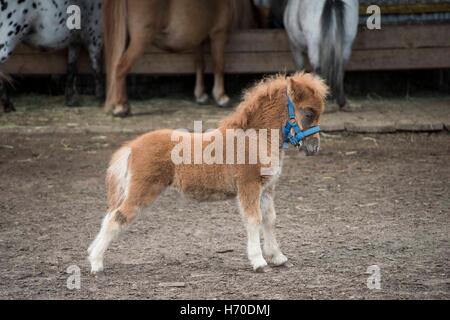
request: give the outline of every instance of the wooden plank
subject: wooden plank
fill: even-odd
[[[394,25],[383,27],[379,30],[370,30],[364,29],[360,30],[358,35],[353,45],[353,50],[387,49],[408,48],[432,48],[450,47],[450,24],[431,24],[429,25]]]
[[[402,26],[391,26],[378,31],[362,30],[354,46],[353,55],[348,70],[386,70],[407,69],[446,68],[450,67],[450,36],[450,23],[440,25]],[[285,32],[281,30],[252,30],[232,35],[226,54],[226,73],[266,73],[289,71],[295,70]],[[64,74],[66,70],[66,50],[44,53],[21,45],[5,65],[4,72],[18,74]],[[192,53],[172,54],[154,48],[148,50],[143,59],[139,61],[133,70],[134,73],[147,74],[189,74],[195,72]],[[86,53],[83,53],[80,62],[80,72],[85,73],[90,72],[89,64]],[[212,69],[209,55],[207,59],[207,72]]]
[[[403,49],[388,49],[369,51],[354,51],[347,70],[352,71],[365,71],[388,70],[426,69],[450,68],[450,47],[446,48],[425,48]]]
[[[450,47],[448,48],[426,48],[404,49],[387,49],[367,51],[354,51],[347,69],[351,71],[376,70],[428,69],[435,68],[450,68]],[[290,52],[270,52],[266,53],[255,52],[251,53],[226,53],[226,73],[269,73],[291,71],[295,69]],[[195,72],[192,54],[163,54],[146,54],[133,69],[132,73],[139,74],[190,74]],[[66,70],[66,61],[64,56],[55,54],[35,55],[13,56],[6,65],[5,72],[15,74],[64,74]],[[90,69],[87,57],[83,56],[80,63],[80,73],[89,73]],[[206,56],[206,71],[211,73],[211,58]]]
[[[364,27],[361,27],[353,45],[353,50],[383,49],[402,48],[450,47],[450,24],[431,24],[429,25],[391,25],[383,27],[379,30],[369,30]],[[290,46],[286,32],[283,30],[248,30],[232,34],[230,37],[226,50],[228,52],[282,52],[289,51]],[[149,47],[146,53],[158,53],[165,52],[154,47]],[[209,52],[209,46],[206,46],[206,52]]]
[[[368,30],[363,28],[360,30],[353,46],[353,50],[383,49],[404,48],[450,47],[450,24],[432,24],[430,25],[410,25],[406,26],[398,25],[393,25],[384,27],[380,30]],[[236,33],[231,35],[226,50],[228,52],[282,52],[289,51],[289,44],[287,34],[282,30],[249,30]],[[65,50],[47,53],[22,45],[16,49],[15,54],[52,54],[58,52],[65,53]],[[147,49],[146,53],[166,53],[166,52],[152,46]],[[206,46],[207,52],[210,46]]]
[[[380,8],[382,14],[412,14],[429,13],[450,12],[450,3],[410,3],[408,4],[377,4]],[[359,11],[361,15],[367,15],[367,9],[369,5],[360,5]]]

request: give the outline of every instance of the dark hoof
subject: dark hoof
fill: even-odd
[[[15,112],[16,110],[13,104],[11,103],[7,103],[9,104],[5,104],[4,108],[4,112],[7,113]]]

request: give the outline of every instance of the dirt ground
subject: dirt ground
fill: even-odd
[[[108,132],[108,125],[99,113],[86,109],[63,113],[50,107],[40,114],[19,105],[19,113],[0,118],[0,235],[0,298],[5,299],[129,299],[365,299],[450,299],[450,232],[450,134],[445,131],[437,133],[404,133],[375,135],[325,134],[322,141],[322,152],[318,157],[308,158],[294,150],[289,150],[277,191],[276,206],[278,215],[277,233],[281,247],[294,265],[290,268],[275,269],[265,274],[255,274],[251,270],[245,254],[246,242],[244,229],[234,201],[198,204],[182,198],[170,190],[147,211],[110,247],[105,260],[105,273],[96,277],[91,276],[86,258],[86,249],[98,230],[101,219],[106,209],[104,178],[107,163],[114,149],[139,132],[163,126],[191,128],[193,118],[202,119],[212,126],[224,111],[212,113],[206,106],[188,114],[179,111],[184,102],[180,100],[177,105],[166,101],[168,108],[156,107],[128,120],[109,120],[114,128],[126,123],[129,132]],[[72,264],[81,268],[81,290],[69,290],[66,285],[69,275],[66,271]],[[381,290],[368,289],[366,268],[378,265],[381,272]],[[59,131],[39,130],[52,121],[62,124]]]

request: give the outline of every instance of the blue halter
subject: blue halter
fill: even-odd
[[[283,147],[284,149],[288,149],[290,143],[295,146],[301,146],[303,142],[303,139],[307,137],[315,134],[321,131],[319,126],[314,126],[309,128],[305,130],[301,130],[296,120],[295,113],[295,108],[293,102],[288,94],[288,107],[289,119],[283,129],[284,140]],[[291,133],[291,129],[294,129],[295,135]]]

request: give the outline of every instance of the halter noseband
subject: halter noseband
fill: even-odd
[[[315,134],[321,131],[319,126],[314,126],[309,128],[305,130],[301,130],[297,122],[295,115],[295,108],[293,103],[288,93],[287,97],[288,99],[288,109],[289,119],[283,129],[284,140],[283,147],[285,149],[289,148],[289,144],[299,147],[301,147],[303,143],[303,139],[310,136]],[[294,129],[295,134],[292,134],[291,129]]]

